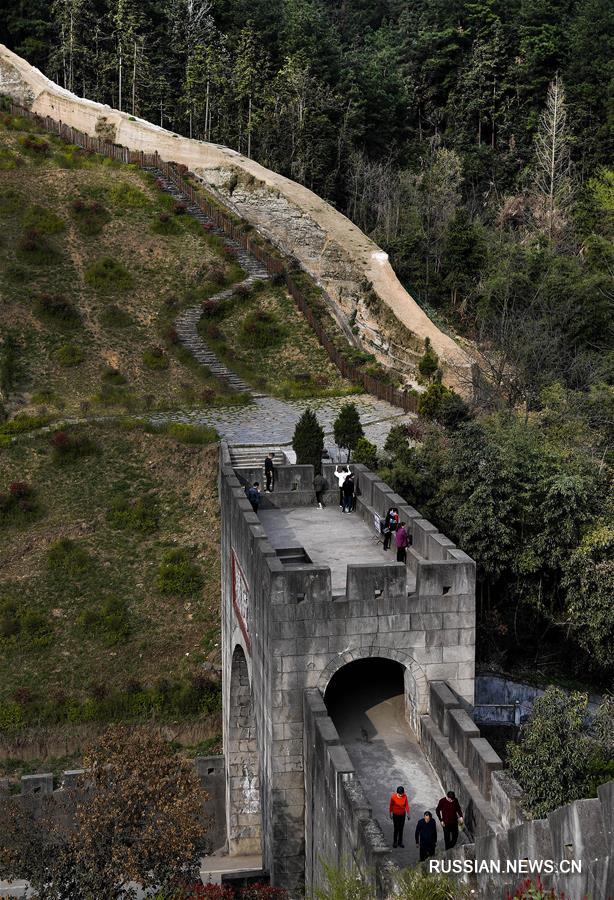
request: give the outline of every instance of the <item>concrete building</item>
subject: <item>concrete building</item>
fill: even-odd
[[[227,448],[222,444],[220,477],[224,693],[224,751],[227,775],[226,804],[229,853],[236,855],[262,853],[263,863],[274,883],[297,891],[318,882],[322,855],[317,848],[320,810],[310,810],[313,769],[305,743],[305,691],[327,699],[337,673],[362,661],[362,678],[379,684],[384,666],[397,665],[402,679],[400,691],[407,725],[406,745],[414,744],[418,772],[422,755],[417,745],[421,717],[429,712],[429,683],[445,681],[468,706],[473,702],[475,643],[475,563],[367,468],[353,465],[359,488],[355,513],[342,515],[336,490],[329,491],[327,508],[319,510],[314,502],[312,466],[277,466],[275,492],[265,495],[256,515],[244,493],[244,482],[263,481],[261,469],[234,469]],[[391,506],[397,507],[413,538],[406,564],[396,562],[394,549],[386,553],[381,544],[380,521]],[[433,780],[432,792],[442,789],[426,764],[422,775]],[[335,484],[331,466],[323,466],[328,483]],[[339,756],[346,752],[337,738]],[[371,743],[367,727],[363,743]]]

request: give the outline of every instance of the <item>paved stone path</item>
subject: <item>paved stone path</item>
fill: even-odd
[[[269,279],[267,269],[236,241],[228,237],[222,229],[218,228],[208,216],[169,180],[165,177],[160,169],[151,168],[146,170],[154,175],[167,193],[186,206],[186,212],[203,225],[208,227],[210,232],[222,238],[227,246],[231,249],[239,264],[247,276],[244,280],[214,295],[209,299],[223,301],[230,298],[237,288],[251,288],[256,281]],[[188,349],[198,362],[207,367],[213,375],[224,381],[236,392],[251,392],[250,386],[224,365],[212,350],[207,346],[198,333],[197,326],[202,316],[202,306],[198,304],[183,311],[176,320],[175,326],[180,343]]]
[[[235,446],[284,447],[291,444],[295,425],[303,411],[308,407],[314,410],[325,432],[325,446],[335,454],[336,450],[333,434],[333,423],[343,403],[351,400],[357,406],[366,437],[378,446],[382,446],[392,425],[410,421],[412,416],[386,402],[366,394],[335,398],[285,401],[268,396],[255,396],[252,405],[237,407],[220,407],[178,412],[167,412],[151,415],[152,422],[164,423],[170,420],[214,426],[225,440]]]

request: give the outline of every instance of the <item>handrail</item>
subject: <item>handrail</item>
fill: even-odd
[[[11,114],[30,119],[50,133],[54,133],[70,143],[80,147],[89,153],[98,153],[123,163],[137,165],[142,168],[160,168],[166,177],[228,235],[254,256],[265,266],[269,275],[283,275],[288,291],[307,320],[331,360],[337,367],[343,376],[360,385],[369,393],[409,412],[417,412],[417,396],[406,390],[402,391],[364,372],[349,362],[335,345],[315,316],[307,299],[282,261],[268,252],[266,248],[253,241],[217,206],[198,194],[172,163],[161,159],[158,152],[133,151],[126,147],[111,143],[98,137],[94,138],[72,127],[46,116],[40,116],[12,101]]]

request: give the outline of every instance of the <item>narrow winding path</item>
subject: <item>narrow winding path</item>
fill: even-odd
[[[309,407],[315,410],[324,429],[328,451],[334,451],[333,424],[342,403],[347,402],[348,397],[299,401],[285,401],[257,392],[224,364],[198,334],[198,324],[202,316],[202,308],[200,304],[182,311],[176,320],[175,327],[181,344],[203,365],[237,392],[249,394],[254,402],[248,407],[234,407],[179,411],[175,413],[162,413],[151,417],[155,423],[171,420],[214,426],[223,437],[235,446],[286,446],[290,444],[295,425],[305,408]],[[232,251],[247,277],[239,283],[217,293],[210,299],[225,300],[232,296],[239,285],[249,288],[257,281],[269,279],[267,269],[236,241],[230,238],[195,204],[158,169],[147,169],[175,200],[185,205],[187,214],[192,216],[212,233],[220,236]],[[367,437],[378,446],[382,445],[392,425],[408,421],[413,418],[401,409],[367,394],[350,397],[358,409]]]

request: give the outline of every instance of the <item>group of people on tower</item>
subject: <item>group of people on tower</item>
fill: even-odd
[[[455,846],[458,839],[459,827],[463,827],[463,813],[453,790],[449,790],[445,797],[441,798],[436,808],[436,815],[442,825],[445,849],[449,849]],[[393,823],[393,848],[403,848],[403,833],[406,819],[410,817],[410,806],[403,786],[399,786],[390,798],[389,813]],[[420,855],[420,862],[434,855],[437,843],[437,829],[435,820],[431,812],[427,810],[417,823],[415,831],[415,839]]]

